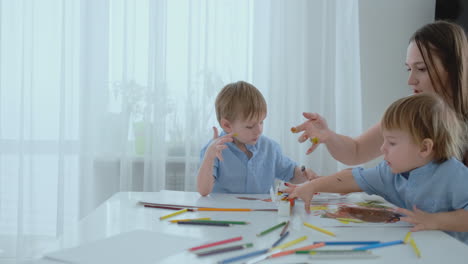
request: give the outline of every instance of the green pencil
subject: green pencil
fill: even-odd
[[[286,225],[287,222],[285,222],[287,221],[283,222],[272,227],[266,230],[265,230],[255,236],[261,236],[266,234],[284,225]]]
[[[215,220],[191,220],[188,222],[205,223],[224,223],[229,224],[242,225],[249,224],[249,222],[241,221],[233,221]]]

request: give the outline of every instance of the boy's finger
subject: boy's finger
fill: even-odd
[[[213,126],[213,139],[219,138],[218,137],[218,132],[217,128]]]

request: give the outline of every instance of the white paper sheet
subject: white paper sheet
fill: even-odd
[[[189,239],[185,237],[172,235],[145,230],[135,230],[107,238],[82,245],[74,248],[66,249],[46,254],[45,257],[51,259],[69,263],[90,264],[101,264],[105,263],[120,264],[136,263],[141,264],[157,263],[161,259],[179,253],[183,250],[202,244],[204,242],[193,238]]]

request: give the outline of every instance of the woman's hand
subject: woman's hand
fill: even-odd
[[[292,133],[298,133],[304,131],[298,139],[298,141],[302,143],[308,139],[310,139],[313,144],[307,151],[306,154],[310,154],[312,152],[317,148],[320,143],[326,143],[332,132],[328,127],[326,120],[322,118],[319,114],[315,113],[308,113],[304,112],[303,116],[308,119],[308,120],[301,124],[295,127],[291,128]]]

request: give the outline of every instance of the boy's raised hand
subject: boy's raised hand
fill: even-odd
[[[312,181],[305,183],[306,184],[298,185],[288,184],[288,188],[283,191],[290,194],[288,196],[290,199],[299,198],[304,201],[305,212],[306,211],[309,215],[310,211],[310,207],[311,201],[314,195],[313,185],[313,181]]]
[[[219,160],[223,161],[222,152],[222,150],[227,148],[226,144],[225,143],[234,141],[233,140],[233,135],[232,133],[224,135],[225,136],[219,137],[218,135],[218,131],[216,127],[213,127],[213,133],[214,131],[213,139],[211,143],[208,147],[205,156],[210,159],[214,159],[216,156]]]
[[[306,154],[310,154],[312,152],[317,148],[320,143],[326,142],[331,132],[328,127],[326,120],[322,118],[319,114],[315,113],[308,113],[304,112],[303,116],[308,119],[308,120],[301,124],[295,127],[291,128],[291,132],[298,133],[304,131],[304,133],[297,139],[301,143],[311,138],[312,146],[307,150]]]

